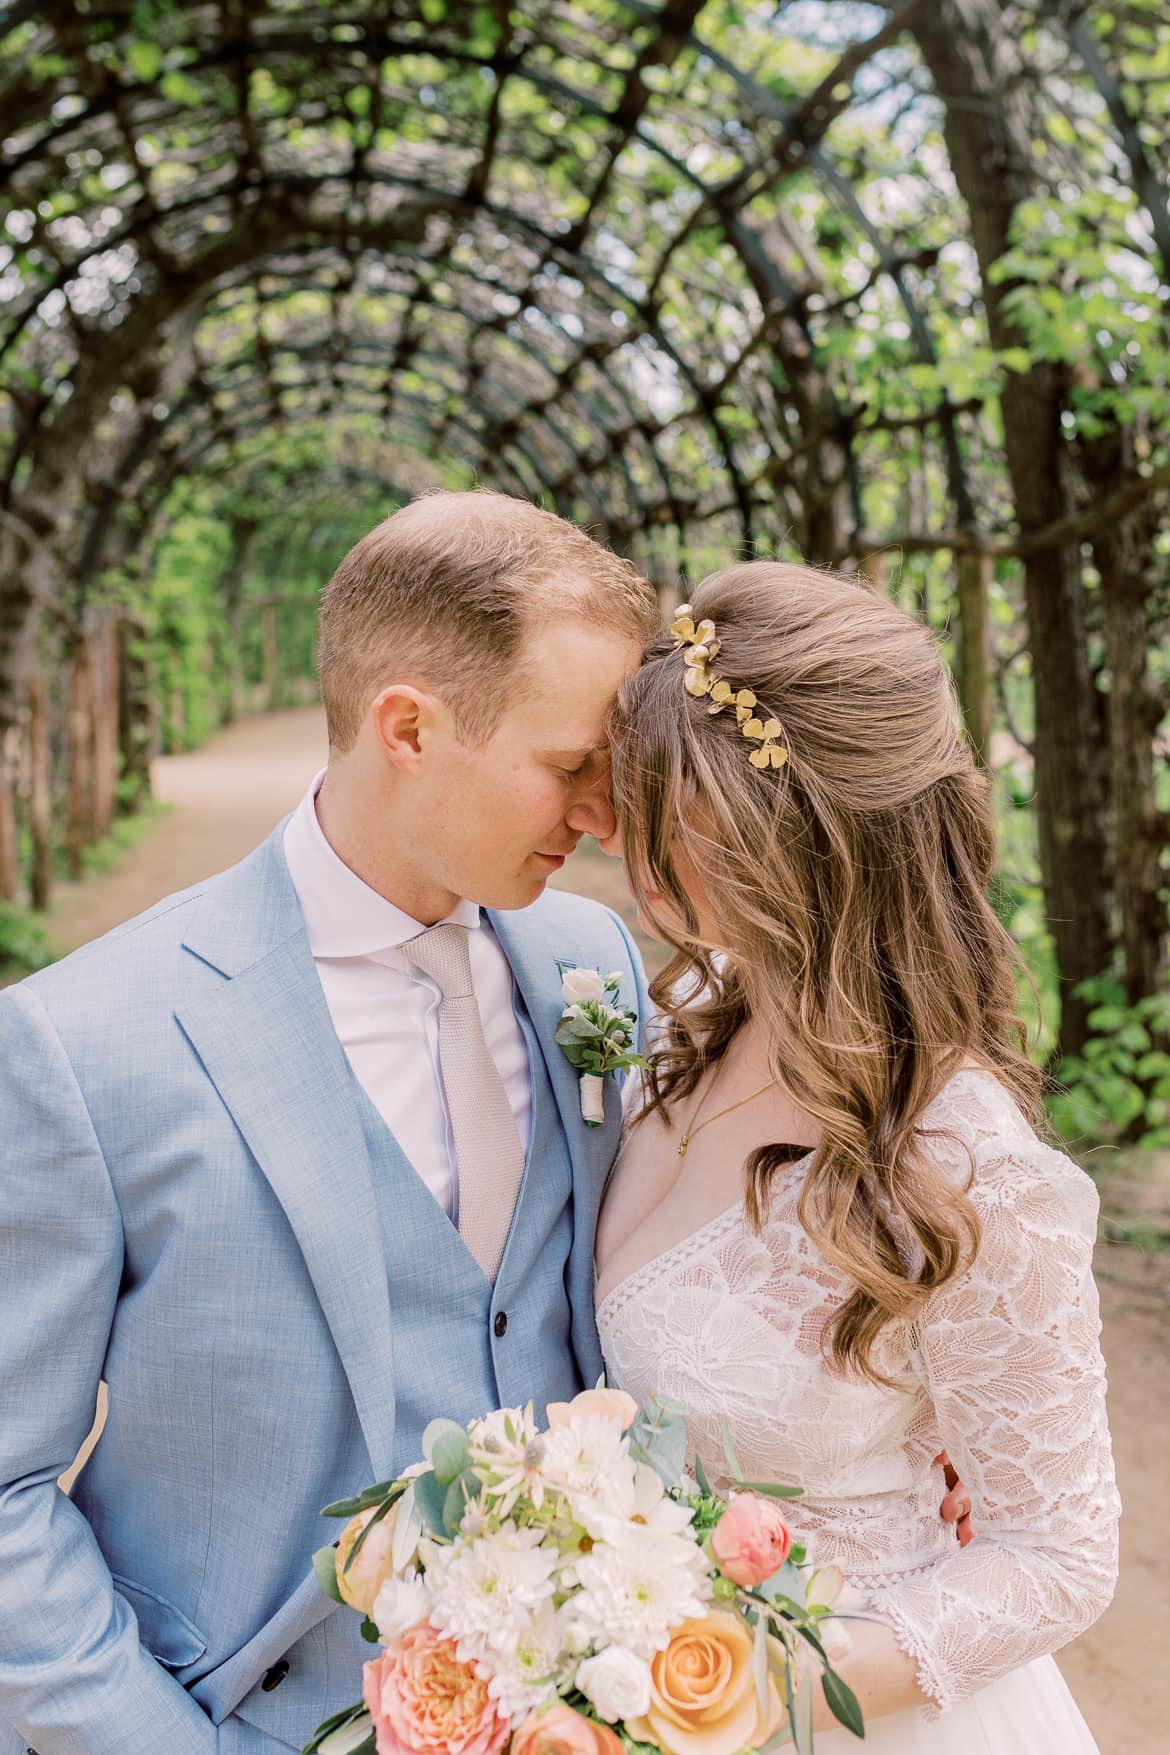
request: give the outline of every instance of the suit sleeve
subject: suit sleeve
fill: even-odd
[[[90,1430],[122,1273],[124,1238],[115,1194],[81,1090],[53,1024],[31,987],[19,986],[0,996],[0,1715],[42,1755],[116,1755],[165,1749],[169,1755],[215,1755],[216,1729],[180,1685],[141,1645],[134,1611],[117,1591],[89,1524],[56,1484]]]

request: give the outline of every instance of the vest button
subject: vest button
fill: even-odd
[[[269,1692],[278,1687],[288,1674],[290,1669],[290,1664],[286,1658],[281,1658],[266,1671],[261,1684],[262,1691]]]
[[[507,1314],[502,1311],[496,1314],[493,1325],[494,1333],[497,1338],[501,1338],[506,1334],[508,1323]]]

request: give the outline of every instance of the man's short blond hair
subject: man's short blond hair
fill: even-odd
[[[658,624],[654,589],[633,567],[573,524],[526,501],[485,490],[422,495],[379,524],[343,558],[323,596],[320,621],[320,675],[331,749],[341,753],[352,747],[371,701],[389,681],[419,677],[452,709],[461,739],[480,743],[492,734],[512,696],[523,686],[523,649],[528,631],[560,611],[614,629],[615,635],[645,641]]]

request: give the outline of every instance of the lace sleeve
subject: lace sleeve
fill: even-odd
[[[1083,1171],[1028,1133],[1020,1139],[979,1140],[972,1194],[982,1222],[982,1243],[971,1269],[931,1298],[916,1336],[933,1396],[941,1439],[972,1496],[976,1540],[924,1572],[877,1591],[870,1600],[918,1665],[920,1687],[942,1709],[1009,1671],[1062,1646],[1097,1620],[1112,1596],[1117,1571],[1117,1498],[1107,1423],[1098,1300],[1090,1267],[1099,1201]]]

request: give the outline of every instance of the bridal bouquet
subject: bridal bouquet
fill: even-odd
[[[547,1408],[547,1429],[528,1408],[493,1412],[466,1427],[436,1419],[423,1434],[424,1461],[322,1514],[349,1519],[338,1542],[313,1557],[322,1588],[363,1615],[362,1634],[378,1650],[364,1666],[363,1700],[320,1725],[302,1755],[660,1755],[740,1755],[793,1743],[800,1755],[812,1750],[812,1689],[818,1676],[836,1717],[860,1738],[864,1731],[856,1699],[830,1666],[848,1640],[832,1607],[842,1583],[835,1569],[812,1571],[775,1504],[796,1490],[741,1481],[728,1443],[729,1463],[739,1489],[727,1499],[715,1494],[697,1464],[697,1490],[684,1487],[685,1431],[680,1408],[654,1400],[642,1409],[621,1391],[599,1388]]]

